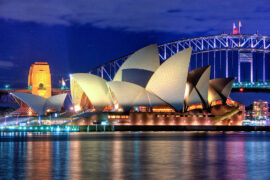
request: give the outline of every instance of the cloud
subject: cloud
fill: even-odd
[[[1,61],[0,59],[0,68],[5,69],[9,69],[14,67],[16,65],[12,62],[8,61]]]
[[[218,33],[231,30],[231,25],[233,21],[242,20],[245,26],[245,20],[249,27],[246,30],[254,33],[258,28],[263,27],[265,32],[270,32],[270,27],[266,26],[270,17],[270,3],[266,0],[257,1],[251,0],[218,1],[216,0],[192,0],[194,1],[186,0],[120,0],[48,0],[44,1],[36,0],[2,0],[0,3],[0,18],[26,22],[32,22],[50,25],[61,25],[68,26],[75,23],[80,25],[89,24],[99,28],[119,28],[134,32],[151,31],[182,33],[190,33],[201,32]]]

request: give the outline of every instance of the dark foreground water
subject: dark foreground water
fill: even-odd
[[[167,133],[159,132],[151,133],[100,133],[96,134],[90,133],[52,134],[14,133],[0,133],[0,179],[72,179],[76,180],[83,179],[113,179],[117,180],[126,179],[152,179],[156,180],[163,179],[228,179],[232,180],[241,179],[270,179],[270,133],[261,132],[239,133],[222,133],[218,132],[214,133],[176,132]]]

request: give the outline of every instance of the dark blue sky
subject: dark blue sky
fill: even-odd
[[[254,33],[258,30],[260,34],[269,35],[270,29],[269,18],[270,20],[270,2],[266,0],[237,0],[231,1],[207,0],[203,1],[195,0],[167,0],[94,0],[48,0],[44,1],[36,0],[0,0],[0,87],[7,83],[13,88],[26,87],[28,71],[31,64],[36,61],[45,61],[49,62],[51,69],[54,87],[58,86],[58,82],[62,77],[67,78],[69,73],[80,72],[85,72],[94,67],[132,52],[147,45],[154,43],[161,43],[178,40],[183,38],[217,34],[224,32],[230,33],[232,28],[232,23],[241,20],[243,25],[242,31],[247,34]]]

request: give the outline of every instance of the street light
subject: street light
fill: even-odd
[[[5,116],[5,127],[7,123],[6,122],[6,118],[9,116]]]
[[[29,111],[28,114],[28,124],[30,124],[30,116],[32,116],[32,111]]]
[[[5,84],[4,88],[6,89],[4,90],[9,90],[10,85],[9,84]]]

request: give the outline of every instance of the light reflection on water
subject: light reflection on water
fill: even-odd
[[[172,132],[164,133],[160,132],[146,133],[127,133],[86,133],[56,134],[11,133],[0,133],[0,179],[92,179],[111,179],[115,180],[128,179],[233,179],[270,179],[270,133],[261,132],[255,133],[221,133]]]

